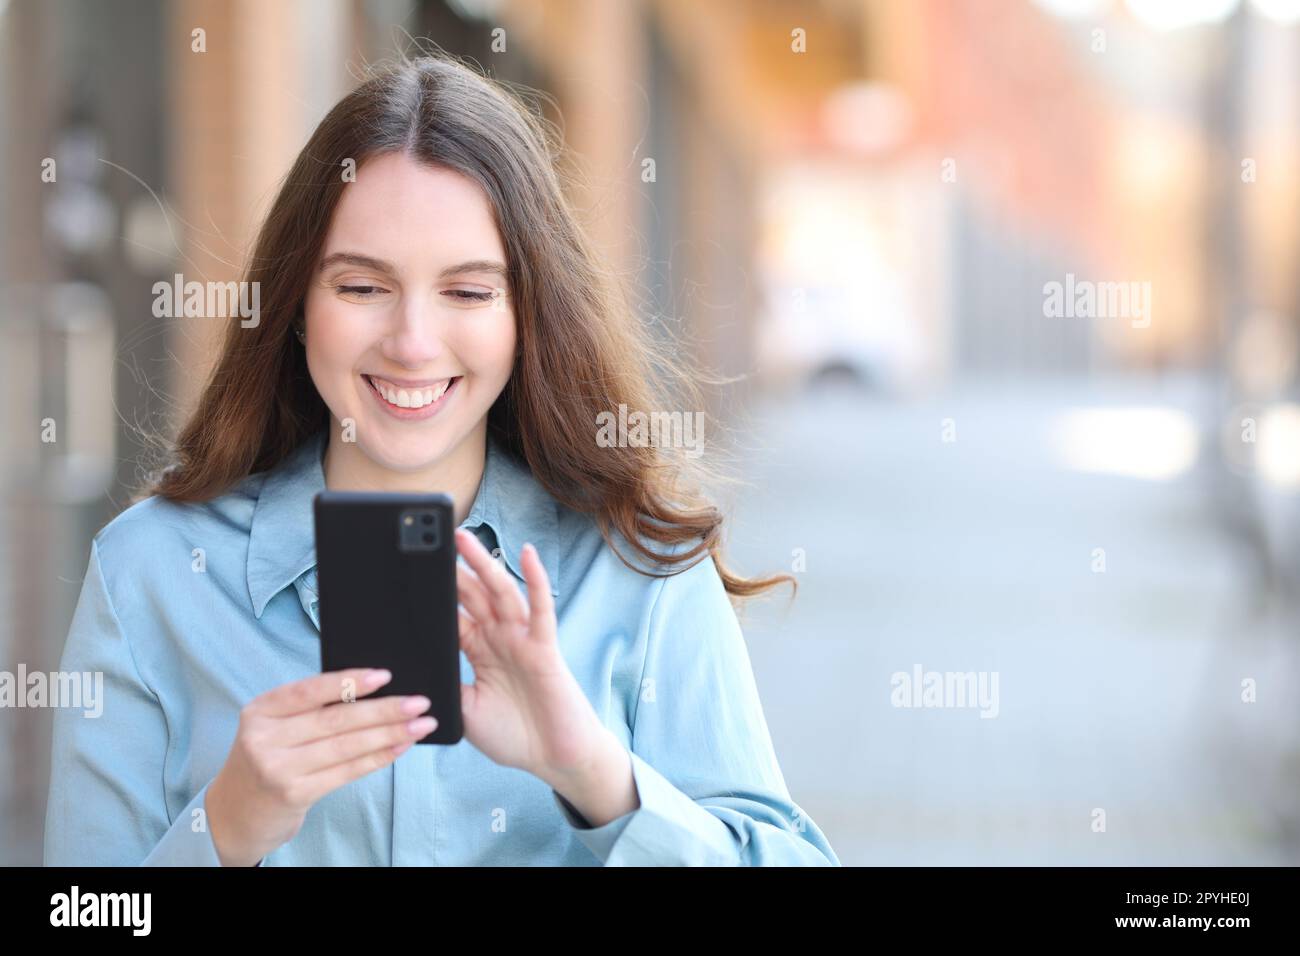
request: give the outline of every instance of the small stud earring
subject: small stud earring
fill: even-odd
[[[305,330],[298,327],[295,331],[298,338],[300,342],[305,342]]]

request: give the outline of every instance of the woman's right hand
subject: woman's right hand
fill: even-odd
[[[427,696],[387,696],[370,700],[360,700],[392,679],[389,671],[357,668],[320,674],[276,687],[252,700],[241,712],[237,736],[224,766],[210,785],[205,800],[207,823],[222,866],[253,866],[298,832],[310,807],[329,792],[391,763],[414,743],[432,731],[438,723],[432,716],[418,717],[432,705]]]

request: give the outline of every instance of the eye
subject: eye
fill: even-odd
[[[340,294],[344,294],[359,298],[370,298],[388,291],[384,288],[373,285],[357,284],[355,285],[336,285],[335,290]]]
[[[495,298],[495,292],[487,291],[460,289],[444,290],[441,294],[448,297],[458,304],[481,304],[489,302]]]

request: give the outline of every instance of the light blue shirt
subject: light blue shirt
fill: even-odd
[[[627,568],[602,539],[593,520],[558,504],[519,460],[489,438],[483,481],[463,526],[501,556],[525,593],[519,552],[526,540],[536,545],[554,589],[560,651],[597,713],[629,751],[640,808],[594,829],[545,782],[527,772],[497,765],[469,743],[413,746],[392,763],[326,795],[310,809],[298,834],[265,857],[262,865],[840,865],[824,834],[792,800],[777,761],[737,618],[711,559],[675,576],[654,579]],[[236,734],[241,707],[271,688],[318,673],[321,667],[312,500],[323,488],[324,429],[273,470],[249,476],[230,492],[207,503],[179,505],[155,496],[126,509],[96,535],[59,670],[103,673],[102,714],[69,708],[55,709],[51,781],[44,843],[46,865],[220,865],[203,813],[207,787],[224,764]],[[461,681],[472,683],[474,670],[461,652]]]

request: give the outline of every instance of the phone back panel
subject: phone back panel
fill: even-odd
[[[456,744],[462,737],[455,531],[452,502],[447,495],[323,491],[314,500],[322,672],[354,667],[382,667],[391,670],[394,679],[368,697],[423,694],[433,702],[427,713],[439,720],[436,729],[417,743]],[[427,524],[425,515],[434,516],[434,525]]]

